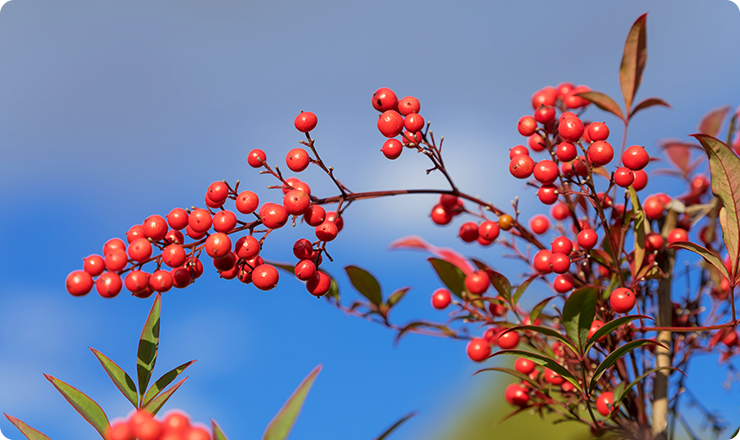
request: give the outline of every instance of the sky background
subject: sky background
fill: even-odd
[[[292,121],[301,110],[315,111],[320,121],[313,135],[323,159],[336,168],[336,176],[352,190],[446,187],[440,175],[425,175],[426,161],[407,151],[395,162],[383,157],[370,96],[379,86],[392,87],[399,96],[416,95],[437,136],[445,135],[446,165],[460,187],[505,209],[518,194],[524,218],[545,211],[532,190],[508,175],[508,148],[523,142],[516,130],[517,119],[531,111],[530,96],[541,87],[568,81],[619,97],[618,70],[626,33],[638,15],[648,11],[648,63],[638,97],[661,96],[674,108],[645,110],[632,126],[628,139],[657,154],[657,139],[691,135],[700,117],[715,106],[740,104],[740,10],[728,0],[674,1],[498,1],[480,2],[380,1],[370,2],[173,1],[11,0],[0,12],[0,217],[0,409],[56,438],[94,439],[97,435],[41,375],[48,373],[82,390],[100,403],[111,419],[129,413],[130,405],[109,380],[87,347],[99,349],[133,375],[138,337],[151,302],[124,295],[106,301],[95,293],[76,299],[64,291],[65,275],[82,267],[82,257],[101,253],[103,243],[153,214],[166,215],[173,207],[201,206],[207,185],[216,180],[238,181],[267,200],[280,201],[267,187],[276,182],[246,166],[247,151],[259,146],[276,165],[301,138]],[[391,331],[346,315],[311,297],[300,283],[285,276],[276,290],[264,293],[235,281],[221,280],[205,258],[206,273],[195,285],[163,295],[159,374],[193,358],[200,360],[187,371],[191,377],[166,407],[184,409],[198,422],[215,418],[232,439],[258,438],[290,393],[315,365],[324,365],[290,439],[371,439],[408,411],[420,412],[392,438],[399,440],[430,438],[449,425],[471,397],[488,388],[490,378],[470,376],[478,367],[465,356],[465,343],[411,335],[395,348]],[[486,260],[515,280],[522,267],[499,257],[500,249],[464,245],[456,238],[457,226],[435,227],[427,216],[436,198],[419,196],[361,202],[345,213],[345,229],[329,248],[336,262],[325,267],[338,277],[344,298],[355,298],[341,267],[354,263],[377,274],[387,294],[402,286],[414,286],[392,316],[397,321],[445,318],[429,306],[430,293],[440,285],[421,252],[387,250],[390,241],[413,233]],[[724,391],[725,370],[718,368],[716,356],[704,356],[692,368],[691,390],[712,409],[723,411],[733,428],[740,424],[740,384]],[[262,255],[272,260],[292,261],[292,242],[313,232],[301,226],[272,233]],[[327,177],[311,169],[301,176],[318,196],[335,194]],[[676,179],[655,178],[650,188],[676,195],[683,192]],[[21,437],[8,421],[0,418],[0,429],[13,440]],[[586,116],[616,125],[614,118],[592,108]],[[543,284],[533,286],[528,305],[546,292]]]

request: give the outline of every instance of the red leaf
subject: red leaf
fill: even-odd
[[[624,117],[621,109],[617,103],[609,96],[603,93],[594,91],[588,91],[590,92],[577,93],[576,96],[579,96],[594,104],[602,110],[610,112],[619,118],[624,121]]]
[[[703,117],[698,126],[698,130],[699,132],[716,138],[720,131],[725,118],[730,110],[729,105],[712,110]]]
[[[690,164],[692,157],[692,148],[697,148],[696,144],[687,143],[682,141],[669,139],[667,140],[661,141],[660,145],[668,160],[673,166],[682,171],[685,176],[690,172]]]
[[[637,112],[650,107],[658,105],[664,106],[668,108],[672,108],[667,102],[659,98],[647,98],[636,105],[629,116],[630,120]]]
[[[440,248],[430,244],[420,237],[416,236],[409,236],[395,240],[388,245],[392,249],[424,249],[440,259],[447,261],[458,267],[467,275],[473,272],[473,268],[465,257],[450,248]]]
[[[642,77],[642,73],[645,67],[647,58],[646,43],[646,22],[647,12],[637,19],[631,28],[625,43],[623,56],[620,71],[620,84],[625,102],[625,108],[629,114],[634,98],[641,83]]]

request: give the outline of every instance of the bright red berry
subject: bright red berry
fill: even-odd
[[[453,217],[452,212],[440,204],[433,206],[431,214],[431,218],[434,223],[440,225],[444,225],[449,224]]]
[[[279,276],[277,269],[273,266],[268,264],[263,264],[258,266],[253,270],[252,277],[252,281],[255,286],[256,287],[261,290],[271,290],[278,284]]]
[[[297,278],[303,281],[305,281],[313,277],[316,272],[316,267],[314,262],[310,260],[306,259],[307,260],[302,260],[294,267],[294,272]]]
[[[661,199],[654,195],[653,195],[646,198],[643,204],[643,210],[647,218],[651,220],[662,218],[665,210],[665,206]]]
[[[304,214],[304,219],[305,223],[311,226],[315,227],[319,225],[324,222],[326,215],[324,208],[318,205],[310,205]]]
[[[580,232],[579,232],[577,237],[578,245],[583,249],[591,249],[597,244],[598,240],[598,234],[592,229],[584,229]]]
[[[95,283],[97,290],[101,297],[110,298],[115,297],[121,291],[123,283],[119,275],[114,272],[105,272],[99,276]]]
[[[556,276],[553,282],[553,286],[557,293],[565,293],[571,290],[574,286],[572,277],[567,273]]]
[[[558,132],[563,139],[570,142],[574,142],[579,141],[584,132],[584,127],[582,121],[577,117],[568,117],[561,120],[558,126]]]
[[[206,239],[205,246],[206,253],[211,257],[215,259],[223,257],[227,255],[231,250],[231,246],[232,244],[230,238],[224,233],[216,233],[211,235]]]
[[[513,349],[517,347],[519,343],[520,339],[519,334],[515,331],[509,331],[505,333],[502,332],[498,337],[497,342],[498,346],[503,349]]]
[[[398,101],[398,109],[399,113],[405,116],[414,113],[419,113],[420,109],[420,103],[418,99],[412,96],[407,96]]]
[[[550,369],[545,367],[544,376],[545,381],[551,384],[556,385],[561,385],[565,380],[560,374],[556,373]]]
[[[465,281],[465,286],[472,294],[479,295],[483,294],[487,290],[490,283],[490,279],[485,271],[477,271],[471,273],[466,276]]]
[[[94,282],[90,273],[83,271],[73,271],[67,276],[65,284],[68,292],[74,296],[83,296],[90,292],[93,286]]]
[[[565,236],[558,236],[551,244],[551,249],[553,253],[562,253],[568,255],[573,251],[573,245],[571,240]]]
[[[534,93],[531,99],[532,106],[535,110],[542,106],[553,106],[557,100],[558,94],[557,90],[550,86],[548,86]]]
[[[107,428],[105,438],[107,440],[129,440],[134,438],[134,434],[129,425],[126,421],[119,421],[113,423]]]
[[[137,238],[131,242],[128,248],[128,254],[131,259],[139,263],[142,263],[150,257],[152,253],[152,247],[150,242],[145,238]]]
[[[629,168],[625,167],[620,167],[616,169],[614,176],[614,182],[619,186],[625,188],[631,185],[635,178],[634,174]]]
[[[510,173],[515,177],[519,179],[525,179],[532,175],[535,167],[535,162],[530,156],[526,155],[520,155],[515,157],[510,161],[509,168]]]
[[[551,251],[546,249],[542,249],[535,254],[533,264],[534,268],[539,272],[543,274],[550,273],[552,271],[550,265],[550,259],[552,255]]]
[[[593,320],[588,334],[588,338],[591,338],[600,328],[604,326],[603,322],[599,320]]]
[[[554,107],[549,105],[544,105],[535,110],[534,117],[537,122],[544,124],[548,124],[554,121],[556,116],[556,112]]]
[[[321,271],[317,271],[312,278],[307,281],[306,286],[309,293],[315,296],[319,297],[329,292],[332,283],[331,279],[328,275]]]
[[[558,194],[557,187],[552,184],[544,184],[537,190],[537,196],[541,202],[547,205],[551,205],[555,203],[558,199]]]
[[[304,133],[310,132],[312,130],[317,126],[317,117],[314,113],[310,112],[301,112],[295,119],[294,124],[297,130]]]
[[[605,392],[600,395],[596,400],[596,407],[601,415],[606,416],[613,410],[612,406],[613,402],[613,393],[609,391],[610,392]]]
[[[235,205],[238,211],[243,214],[251,214],[256,210],[259,205],[259,198],[254,192],[248,191],[242,191],[237,197]]]
[[[497,222],[491,221],[489,220],[482,223],[478,228],[477,232],[480,238],[482,238],[488,241],[493,241],[498,237],[500,232],[500,228]]]
[[[451,293],[448,289],[440,288],[433,292],[431,301],[432,305],[435,309],[441,310],[447,307],[451,302]]]
[[[394,109],[397,107],[398,101],[396,94],[392,90],[388,88],[382,87],[377,90],[373,93],[372,100],[372,104],[375,109],[381,112]]]
[[[467,222],[460,226],[459,236],[464,242],[469,243],[476,241],[479,235],[478,231],[479,227],[475,222]]]
[[[230,191],[228,186],[225,182],[217,181],[211,184],[208,189],[207,194],[208,198],[214,202],[218,203],[222,203],[228,198]]]
[[[667,240],[670,245],[676,242],[689,241],[688,235],[687,231],[681,228],[674,228],[668,235]]]
[[[534,174],[535,179],[544,184],[550,184],[556,181],[559,174],[559,170],[557,164],[550,160],[542,160],[535,165],[533,174]]]
[[[283,206],[273,203],[266,203],[260,208],[259,215],[263,222],[264,226],[270,229],[277,229],[283,227],[287,222],[288,218],[288,214],[286,210]]]
[[[545,147],[545,141],[540,135],[535,133],[528,138],[528,144],[529,148],[536,152],[544,151]]]
[[[594,141],[589,147],[587,151],[588,158],[591,163],[595,166],[603,166],[608,164],[613,159],[614,153],[613,146],[612,148],[611,144],[605,141]]]
[[[509,404],[523,408],[527,406],[529,402],[530,398],[528,390],[524,387],[518,384],[514,383],[507,386],[504,394],[505,398]]]
[[[510,149],[509,154],[509,158],[512,159],[517,156],[521,154],[528,156],[530,155],[529,151],[525,146],[521,145],[518,145]]]
[[[247,161],[250,166],[254,168],[259,168],[263,166],[266,161],[266,155],[264,151],[260,149],[252,149],[248,155]]]
[[[636,298],[632,290],[622,287],[614,289],[610,295],[609,302],[612,309],[618,313],[630,313],[636,302]]]
[[[634,171],[642,170],[649,162],[649,155],[642,146],[634,145],[626,149],[622,157],[622,161],[625,166],[630,169]]]
[[[535,133],[537,128],[537,122],[534,117],[527,115],[521,117],[518,123],[517,128],[520,134],[527,137]]]
[[[575,145],[569,142],[562,142],[556,146],[556,155],[560,161],[565,162],[569,162],[575,159],[577,155],[577,149]]]
[[[416,113],[411,113],[406,115],[404,119],[404,127],[409,131],[413,133],[418,132],[423,129],[424,125],[424,120],[422,116]]]
[[[290,190],[283,198],[283,206],[287,214],[292,215],[303,215],[310,205],[311,201],[310,197],[304,192],[300,190]]]
[[[175,230],[180,230],[185,228],[188,224],[188,212],[181,208],[173,208],[167,216],[167,221],[170,227]]]
[[[107,270],[114,272],[120,271],[124,269],[128,262],[128,257],[126,253],[123,249],[117,248],[108,252],[105,256],[105,265]]]
[[[207,232],[211,228],[212,224],[212,218],[210,213],[206,210],[198,208],[198,209],[193,210],[189,216],[188,225],[194,232],[203,233]]]
[[[570,270],[571,261],[569,257],[562,253],[557,252],[552,254],[549,262],[553,272],[560,274],[564,274]]]
[[[468,344],[466,349],[468,355],[470,359],[476,362],[481,362],[488,358],[491,352],[491,348],[489,342],[484,338],[473,338]]]
[[[317,238],[321,241],[328,242],[334,240],[338,234],[338,230],[337,226],[333,221],[325,220],[324,222],[315,228],[315,234]]]
[[[99,255],[91,255],[84,259],[83,270],[92,276],[97,276],[101,274],[105,269],[105,262],[103,258]]]
[[[403,150],[403,144],[399,140],[395,139],[389,139],[384,142],[381,151],[385,156],[387,158],[393,160],[397,159],[401,154]]]
[[[560,221],[564,220],[570,216],[570,211],[567,205],[561,202],[554,205],[551,209],[551,214],[555,219]]]
[[[608,128],[605,123],[601,122],[594,122],[589,125],[587,131],[589,138],[593,141],[604,141],[608,138],[610,133]]]
[[[295,172],[300,172],[304,170],[308,167],[310,160],[309,154],[305,150],[301,148],[294,148],[287,153],[286,159],[286,163],[289,169]]]
[[[170,290],[173,286],[174,282],[172,276],[170,272],[165,270],[158,270],[153,272],[149,279],[149,284],[151,288],[155,291],[160,292],[166,292]]]
[[[380,115],[377,124],[378,129],[385,137],[392,138],[396,137],[403,131],[404,125],[404,117],[395,110],[388,110]]]
[[[547,217],[543,215],[536,215],[531,218],[529,223],[530,227],[534,233],[540,235],[546,232],[549,228],[549,221]]]
[[[534,371],[536,364],[529,359],[523,358],[517,358],[515,365],[515,370],[523,374],[528,375]]]

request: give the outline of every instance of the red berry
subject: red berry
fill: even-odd
[[[543,215],[536,215],[531,218],[529,223],[530,227],[534,233],[540,235],[546,232],[549,228],[549,221],[547,217]]]
[[[113,272],[117,272],[123,270],[126,266],[128,262],[128,257],[125,251],[119,248],[115,248],[108,252],[105,256],[105,263],[106,269]]]
[[[548,124],[554,121],[556,116],[556,112],[554,107],[549,105],[544,105],[535,110],[534,117],[537,122],[544,124]]]
[[[218,209],[218,208],[222,207],[225,201],[220,202],[216,202],[212,200],[209,198],[207,192],[204,199],[204,201],[207,207],[214,209]]]
[[[189,216],[188,222],[188,226],[195,232],[200,233],[204,233],[208,231],[212,225],[212,218],[210,213],[206,210],[198,208],[192,211]]]
[[[584,127],[582,121],[577,117],[568,117],[561,120],[558,126],[558,132],[563,139],[570,142],[574,142],[579,141],[584,132]]]
[[[584,229],[578,234],[577,238],[578,244],[581,248],[586,249],[591,249],[597,244],[598,238],[598,234],[592,229]]]
[[[392,138],[396,137],[403,131],[404,125],[404,117],[395,110],[386,110],[379,118],[377,124],[378,129],[385,137]]]
[[[134,438],[134,434],[128,423],[124,421],[113,422],[106,430],[105,440],[130,440]]]
[[[558,199],[558,195],[557,186],[550,184],[544,184],[538,189],[537,196],[541,202],[547,205],[551,205],[555,203]]]
[[[307,281],[306,286],[309,293],[315,296],[319,297],[329,292],[331,285],[331,279],[328,275],[321,271],[317,271],[312,278]]]
[[[533,264],[534,268],[539,272],[543,274],[550,273],[552,271],[550,265],[550,259],[552,255],[551,251],[546,249],[542,249],[535,254]]]
[[[665,209],[665,206],[661,199],[654,195],[646,198],[643,204],[643,210],[647,218],[650,220],[658,219],[663,217]]]
[[[257,239],[250,235],[239,238],[236,242],[234,251],[238,257],[244,260],[249,260],[253,258],[259,254],[260,250],[260,245]]]
[[[421,132],[411,132],[407,130],[402,132],[402,137],[403,145],[409,146],[411,147],[416,146],[422,142],[423,138]]]
[[[590,146],[587,151],[589,161],[595,166],[603,166],[608,164],[613,159],[614,153],[613,147],[608,142],[604,141],[594,141]]]
[[[431,218],[434,223],[440,225],[444,225],[449,224],[453,217],[453,214],[441,204],[438,204],[433,207],[431,214]]]
[[[554,182],[557,178],[559,174],[559,170],[557,164],[550,160],[543,160],[535,165],[534,170],[534,175],[535,179],[544,184],[550,184]]]
[[[216,233],[211,235],[206,239],[205,246],[206,253],[211,257],[215,259],[224,257],[231,252],[231,246],[232,244],[230,238],[224,233]]]
[[[308,167],[310,160],[308,153],[304,149],[300,148],[294,148],[287,153],[286,159],[286,163],[289,169],[295,172],[300,172],[304,170]]]
[[[310,226],[317,226],[324,222],[326,215],[324,208],[318,205],[310,205],[304,214],[304,222]]]
[[[528,145],[533,151],[538,152],[545,150],[545,142],[543,138],[538,134],[534,134],[528,138]]]
[[[575,88],[574,84],[568,82],[565,82],[561,83],[556,87],[557,95],[561,99],[570,94],[573,89]]]
[[[565,162],[569,162],[575,159],[577,155],[577,150],[576,146],[569,142],[562,142],[556,146],[556,155],[560,161]]]
[[[343,228],[343,219],[340,217],[338,217],[336,212],[334,211],[329,211],[326,215],[325,221],[328,221],[333,222],[336,224],[338,232],[340,232]]]
[[[532,106],[535,110],[542,106],[553,106],[557,100],[558,94],[555,88],[548,86],[534,93],[531,99]]]
[[[212,221],[213,227],[215,231],[220,232],[227,233],[231,231],[235,228],[237,224],[237,220],[236,215],[232,212],[228,210],[223,210],[216,213],[213,217]]]
[[[300,260],[306,259],[310,258],[313,251],[313,245],[309,240],[305,239],[299,239],[294,243],[293,250],[294,255]]]
[[[528,390],[524,387],[516,383],[508,385],[505,391],[504,395],[508,403],[512,405],[522,407],[522,408],[527,406],[530,398]]]
[[[605,123],[601,122],[594,122],[589,125],[587,131],[589,138],[593,141],[604,141],[608,138],[610,133],[608,128]]]
[[[571,290],[574,286],[572,277],[568,274],[563,274],[555,277],[553,284],[554,289],[559,293],[565,293]]]
[[[491,348],[489,342],[484,338],[473,338],[468,344],[466,348],[468,356],[472,360],[476,362],[481,362],[487,359],[491,352]]]
[[[689,241],[688,235],[687,231],[681,228],[674,228],[668,235],[667,239],[669,244],[672,244],[676,242],[682,242]]]
[[[188,224],[188,212],[181,208],[173,208],[167,216],[167,221],[170,227],[175,230],[180,230],[185,228]]]
[[[383,112],[389,110],[395,109],[397,107],[398,101],[396,94],[392,90],[388,88],[382,87],[377,90],[373,93],[372,100],[373,107],[377,110]]]
[[[405,97],[398,101],[398,109],[399,113],[405,116],[412,113],[419,113],[420,109],[420,103],[418,99],[409,95],[408,97]]]
[[[233,271],[233,277],[232,274],[226,274],[232,278],[236,277],[237,273],[234,269],[236,265],[238,258],[234,252],[229,252],[222,257],[212,259],[213,265],[219,272],[224,272]],[[223,274],[220,275],[224,278]]]
[[[485,271],[477,271],[471,273],[466,276],[465,281],[465,286],[472,294],[479,295],[483,294],[487,290],[490,283],[490,279]]]
[[[189,429],[185,435],[184,440],[211,440],[211,436],[208,430],[201,426],[194,426]],[[167,440],[165,437],[159,440]]]
[[[316,267],[313,261],[306,259],[307,260],[302,260],[294,267],[294,272],[297,278],[303,281],[305,281],[313,277],[316,272]]]
[[[115,249],[119,249],[125,251],[126,247],[123,241],[117,238],[114,238],[109,240],[104,244],[103,249],[103,256],[105,256],[111,251]]]
[[[482,238],[488,241],[493,241],[498,237],[500,232],[500,228],[497,222],[491,221],[489,220],[484,222],[479,226],[477,231],[480,238]]]
[[[252,277],[252,281],[255,286],[256,287],[261,290],[271,290],[278,284],[279,276],[277,269],[273,266],[268,264],[263,264],[258,266],[253,270]]]
[[[99,276],[95,284],[98,292],[102,297],[109,298],[115,297],[121,291],[123,283],[119,275],[114,272],[105,272]]]
[[[565,380],[560,374],[556,373],[550,369],[545,367],[544,376],[545,381],[551,384],[556,385],[561,385]]]
[[[300,190],[290,190],[283,198],[283,206],[287,214],[292,215],[303,215],[308,208],[311,202],[310,197],[304,192]]]
[[[158,270],[153,272],[149,279],[149,284],[151,288],[155,291],[160,292],[167,292],[173,287],[174,281],[170,272],[165,270]]]
[[[606,416],[612,411],[613,397],[613,392],[603,392],[596,400],[596,407],[598,411],[601,415]]]
[[[530,156],[524,155],[520,155],[515,157],[510,161],[509,168],[510,173],[515,177],[521,179],[529,178],[534,170],[535,165],[534,161]]]
[[[138,238],[146,238],[144,231],[144,227],[141,225],[135,225],[130,228],[126,234],[126,239],[129,244],[134,240]]]
[[[84,259],[83,270],[93,276],[97,276],[101,274],[105,269],[105,262],[103,258],[99,255],[91,255]]]
[[[634,145],[626,149],[623,154],[622,159],[623,164],[628,168],[634,171],[641,170],[648,164],[649,160],[649,155],[642,146]]]
[[[570,239],[564,236],[558,236],[551,244],[551,249],[553,253],[562,253],[569,256],[573,249],[573,245]]]
[[[294,124],[297,130],[301,132],[305,133],[309,132],[315,128],[317,124],[317,117],[314,113],[310,112],[301,112],[295,119]]]
[[[570,211],[567,205],[561,202],[554,205],[551,209],[551,215],[557,220],[561,221],[569,217],[570,217]]]
[[[518,358],[515,363],[515,370],[523,374],[528,375],[533,372],[536,366],[534,362],[529,359],[523,358]]]
[[[446,308],[451,302],[451,293],[448,289],[440,288],[435,290],[432,296],[431,303],[434,308],[440,310]]]
[[[500,348],[505,349],[513,349],[517,347],[519,343],[520,339],[519,334],[515,331],[508,331],[510,332],[502,333],[497,337],[497,342]]]
[[[264,151],[260,149],[252,149],[248,155],[247,161],[250,166],[254,168],[261,168],[266,161],[266,155]]]
[[[208,198],[214,202],[221,203],[225,201],[229,195],[230,191],[228,186],[225,182],[217,181],[211,184],[208,189],[207,194]]]
[[[150,274],[139,270],[137,270],[129,273],[124,280],[124,284],[127,290],[135,294],[142,291],[146,290],[149,286],[149,282]]]
[[[614,289],[610,295],[609,302],[612,309],[618,313],[629,313],[635,305],[636,298],[632,290],[622,287]]]
[[[648,182],[648,178],[647,173],[643,170],[633,171],[634,176],[634,180],[631,186],[636,190],[634,191],[639,191],[645,188]]]
[[[186,228],[186,232],[187,236],[194,240],[198,240],[204,237],[206,233],[204,232],[197,232],[192,229],[190,225],[189,224]]]
[[[464,242],[469,243],[476,241],[479,235],[478,231],[479,227],[475,222],[467,222],[460,226],[459,236]]]
[[[283,227],[287,222],[288,218],[288,214],[286,210],[283,206],[273,203],[266,203],[260,208],[259,215],[263,222],[264,226],[270,229],[277,229]]]
[[[559,253],[553,253],[551,257],[549,262],[553,272],[560,274],[563,274],[569,271],[571,263],[570,259],[567,255],[557,252]]]
[[[418,132],[423,129],[424,125],[424,120],[422,116],[416,113],[411,113],[406,115],[404,119],[404,127],[409,131],[413,133]]]
[[[525,146],[521,145],[518,145],[510,149],[509,154],[509,158],[512,159],[517,156],[521,154],[528,156],[530,155],[528,150]]]
[[[600,328],[604,326],[603,322],[599,320],[593,320],[588,334],[588,338],[591,338]]]
[[[72,271],[67,277],[65,282],[67,291],[74,296],[83,296],[90,292],[94,284],[91,274],[85,271]]]
[[[150,242],[145,238],[137,238],[131,242],[128,248],[128,254],[131,259],[139,263],[142,263],[150,257],[152,253],[152,247]]]
[[[629,186],[634,182],[635,176],[629,168],[625,167],[620,167],[615,171],[614,178],[614,182],[619,186],[625,188]]]
[[[384,142],[381,151],[385,156],[387,158],[393,160],[397,159],[401,155],[403,148],[403,144],[399,140],[395,139],[389,139]]]
[[[254,193],[250,191],[242,191],[237,197],[235,205],[238,211],[243,214],[251,214],[256,210],[259,205],[259,197]]]
[[[528,115],[524,115],[526,116],[521,117],[518,123],[517,128],[520,134],[526,137],[530,136],[536,132],[537,126],[537,122],[534,117]]]
[[[315,234],[317,238],[321,241],[327,242],[331,241],[335,239],[338,233],[338,229],[335,223],[326,219],[324,222],[315,228]]]
[[[167,433],[173,432],[178,433],[184,432],[190,429],[190,422],[189,417],[185,414],[178,411],[174,411],[167,414],[162,421],[162,427],[164,432]]]

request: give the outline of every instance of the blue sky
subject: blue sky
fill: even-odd
[[[740,69],[740,11],[728,0],[676,1],[618,1],[424,2],[114,1],[12,0],[0,10],[0,200],[5,208],[0,225],[0,408],[56,438],[94,439],[96,435],[43,378],[45,372],[77,386],[99,402],[111,417],[124,416],[130,409],[86,347],[95,347],[133,373],[136,342],[151,301],[121,296],[108,301],[94,294],[74,299],[64,291],[64,277],[111,237],[123,237],[127,229],[150,215],[199,204],[208,185],[215,180],[237,180],[266,199],[280,200],[265,187],[275,182],[246,166],[246,152],[258,146],[277,164],[300,139],[292,120],[301,109],[316,112],[320,122],[314,134],[323,158],[336,168],[338,177],[353,190],[444,187],[441,176],[425,174],[426,161],[407,152],[393,163],[382,156],[370,96],[381,85],[418,98],[436,134],[445,136],[446,163],[461,188],[505,208],[517,193],[525,216],[544,211],[533,193],[506,173],[508,149],[522,141],[515,128],[520,116],[531,111],[529,100],[534,90],[568,80],[619,97],[618,68],[626,32],[639,15],[648,11],[648,63],[639,97],[661,96],[674,108],[645,111],[630,130],[629,142],[643,144],[657,154],[657,139],[692,134],[700,117],[715,106],[740,104],[737,74]],[[428,437],[452,421],[454,414],[487,380],[469,376],[477,368],[464,356],[464,343],[410,335],[396,348],[390,331],[344,315],[308,295],[301,284],[287,278],[271,293],[219,279],[210,265],[196,285],[164,295],[159,373],[198,357],[187,382],[169,404],[204,422],[214,417],[232,438],[256,438],[299,382],[316,364],[324,365],[291,439],[370,439],[409,410],[421,412],[394,437],[399,440]],[[433,196],[360,202],[345,215],[346,228],[330,249],[337,262],[326,267],[339,277],[345,297],[353,298],[341,266],[354,263],[379,275],[386,293],[403,286],[414,286],[397,311],[397,321],[444,318],[429,307],[429,293],[440,285],[421,253],[387,250],[388,242],[411,233],[483,258],[515,275],[521,268],[498,257],[498,250],[465,246],[455,239],[456,227],[436,228],[427,218]],[[694,392],[739,425],[737,382],[730,393],[720,389],[725,373],[696,376]],[[311,231],[299,228],[273,233],[265,257],[290,262],[292,241]],[[316,194],[333,194],[329,180],[314,169],[302,174]],[[658,178],[654,188],[675,194],[675,180]],[[691,370],[717,369],[716,356],[707,356]],[[592,109],[587,116],[616,124],[609,116]],[[4,418],[0,428],[13,439],[19,436]]]

